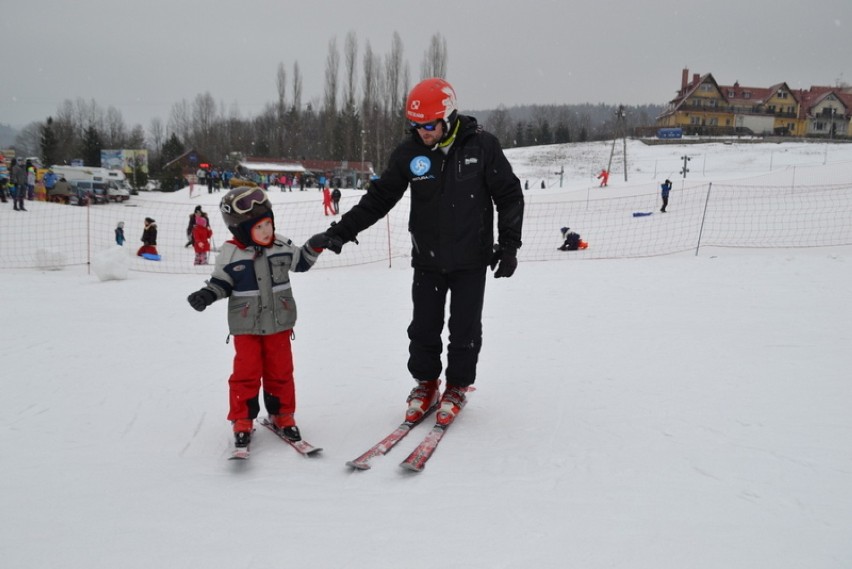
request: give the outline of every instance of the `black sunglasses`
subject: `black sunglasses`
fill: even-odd
[[[417,123],[409,120],[409,124],[412,129],[417,130],[422,129],[430,132],[436,130],[439,121],[434,121],[427,123]]]

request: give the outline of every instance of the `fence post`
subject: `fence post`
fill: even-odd
[[[389,216],[387,214],[386,218],[388,249],[388,263],[389,268],[392,268],[392,257],[391,234],[391,230]]]
[[[87,275],[91,275],[91,265],[92,261],[91,246],[91,234],[92,230],[91,221],[91,201],[86,207],[86,223],[87,227],[86,231],[87,239]]]
[[[695,256],[698,256],[699,251],[703,232],[703,229],[706,217],[708,206],[711,188],[712,188],[712,181],[708,185],[708,189],[703,213],[700,227],[696,249]]]

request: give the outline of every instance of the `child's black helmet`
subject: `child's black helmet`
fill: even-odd
[[[271,204],[265,191],[259,187],[240,186],[231,190],[222,198],[219,208],[227,227],[236,238],[246,245],[252,245],[251,229],[256,222],[265,217],[274,218]]]

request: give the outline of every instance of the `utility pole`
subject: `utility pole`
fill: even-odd
[[[564,165],[562,165],[560,171],[554,173],[555,175],[559,175],[560,176],[560,180],[559,187],[561,188],[563,187],[564,169]]]
[[[626,127],[624,119],[626,113],[623,105],[620,105],[615,113],[616,117],[613,139],[609,161],[607,168],[607,172],[611,173],[611,166],[613,158],[615,146],[617,139],[621,136],[623,143],[624,181],[627,182],[627,163],[626,140]]]

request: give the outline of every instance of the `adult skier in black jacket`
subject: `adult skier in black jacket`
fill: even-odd
[[[495,277],[511,277],[517,266],[516,251],[520,248],[524,205],[522,188],[496,137],[483,130],[474,118],[458,114],[454,89],[444,79],[432,78],[418,83],[407,96],[406,111],[412,134],[392,152],[387,169],[371,184],[362,199],[325,232],[337,250],[388,213],[410,186],[411,198],[409,226],[412,242],[412,265],[414,272],[412,291],[413,315],[408,331],[410,341],[408,369],[418,384],[409,394],[406,420],[415,421],[440,404],[438,423],[449,424],[465,404],[467,392],[476,379],[476,367],[482,341],[482,315],[486,269],[490,265]],[[441,336],[445,319],[445,305],[448,291],[450,295],[449,341],[445,379],[448,387],[439,398],[442,344]],[[497,245],[494,244],[494,206],[497,211]]]

